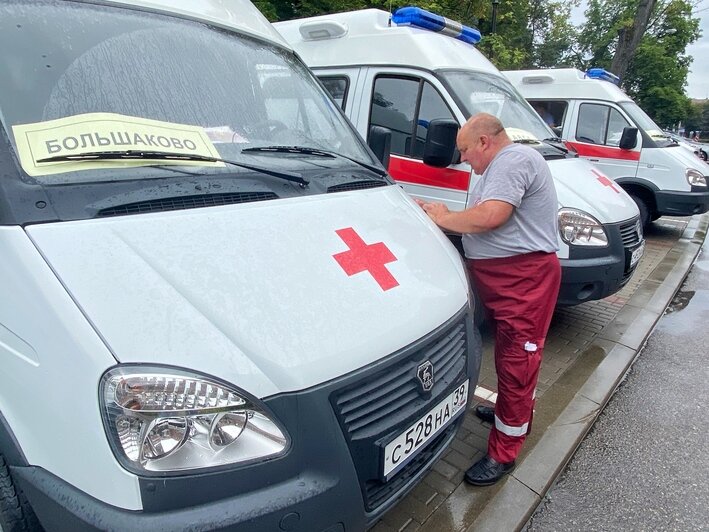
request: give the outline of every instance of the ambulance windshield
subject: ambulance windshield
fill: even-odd
[[[248,170],[222,164],[199,162],[198,158],[223,158],[276,170],[300,172],[320,168],[353,167],[352,161],[342,157],[319,158],[306,152],[266,158],[243,151],[247,148],[287,145],[334,152],[364,163],[378,164],[308,69],[289,51],[266,41],[181,18],[132,9],[53,0],[14,0],[0,3],[0,120],[25,175],[43,184],[98,182],[162,178],[188,172],[192,175],[242,173]],[[162,152],[183,156],[184,161],[135,157],[130,161],[117,161],[107,157],[90,161],[84,155],[99,152]],[[66,159],[71,155],[85,158],[74,163]]]
[[[637,127],[642,130],[656,142],[660,147],[671,146],[675,144],[661,129],[635,102],[628,101],[618,103],[630,117]]]
[[[539,141],[556,136],[543,120],[506,79],[501,76],[488,73],[469,71],[445,70],[438,73],[449,87],[452,93],[465,113],[467,118],[477,113],[484,112],[491,114],[500,119],[511,139],[518,142],[531,141]]]

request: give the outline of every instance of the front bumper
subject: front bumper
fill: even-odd
[[[585,248],[581,246],[570,246],[569,259],[560,259],[562,270],[562,280],[557,305],[568,306],[605,298],[621,289],[629,280],[637,265],[629,263],[632,253],[643,243],[642,230],[638,224],[638,217],[620,223],[604,225],[609,241],[608,246],[601,248]]]
[[[139,478],[143,511],[127,511],[96,500],[39,467],[16,467],[12,472],[45,528],[52,531],[111,530],[147,531],[216,530],[339,532],[364,530],[415,486],[451,443],[463,419],[461,415],[432,439],[420,452],[388,481],[382,480],[381,467],[384,447],[467,379],[473,391],[477,382],[481,357],[481,346],[466,305],[456,316],[424,338],[378,362],[336,380],[306,391],[279,395],[264,401],[290,433],[292,445],[284,456],[258,464],[182,476],[144,477]],[[435,382],[431,391],[423,392],[416,383],[416,369],[426,360],[432,362]]]
[[[657,212],[660,215],[669,215],[688,216],[705,213],[709,210],[709,190],[705,187],[693,187],[692,191],[688,192],[672,191],[665,191],[661,190],[655,192],[655,197]]]

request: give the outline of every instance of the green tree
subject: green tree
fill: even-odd
[[[624,82],[624,88],[659,124],[666,127],[687,119],[690,108],[690,101],[685,94],[685,87],[691,59],[686,53],[686,46],[699,37],[698,20],[691,16],[692,5],[685,0],[673,0],[664,4],[662,11],[658,13],[641,42],[629,66]]]
[[[532,35],[532,54],[530,64],[524,66],[536,68],[570,66],[572,61],[571,49],[577,38],[577,32],[570,20],[572,7],[578,6],[578,0],[567,2],[548,0],[531,0],[532,10],[529,17],[529,25]]]
[[[611,69],[619,52],[619,47],[629,62],[621,79],[623,89],[651,116],[662,126],[669,126],[686,119],[689,111],[689,101],[684,92],[691,59],[686,53],[686,48],[699,37],[698,20],[691,15],[693,3],[687,0],[658,0],[648,18],[637,47],[629,53],[627,43],[620,45],[621,41],[628,39],[628,25],[637,22],[636,12],[639,5],[647,0],[591,0],[586,13],[586,23],[582,26],[574,53],[574,63],[584,70],[591,66]]]
[[[703,126],[703,113],[706,108],[707,112],[707,118],[709,118],[709,102],[705,102],[701,103],[690,103],[689,109],[685,124],[685,128],[686,132],[699,130],[709,132],[709,129],[705,129]],[[708,122],[705,126],[709,126]]]

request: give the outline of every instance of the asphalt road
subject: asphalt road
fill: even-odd
[[[682,531],[709,530],[709,457],[707,441],[709,425],[709,367],[707,356],[709,349],[709,246],[705,244],[699,257],[668,311],[661,319],[625,380],[609,403],[567,467],[528,523],[525,531],[564,531],[677,530]]]

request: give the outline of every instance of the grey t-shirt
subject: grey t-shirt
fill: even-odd
[[[538,251],[553,252],[558,251],[557,197],[552,176],[545,160],[535,149],[519,144],[513,144],[502,149],[496,156],[471,191],[468,207],[490,200],[499,200],[512,204],[515,208],[509,220],[499,228],[484,233],[463,235],[462,240],[466,257],[476,259],[505,257]]]

